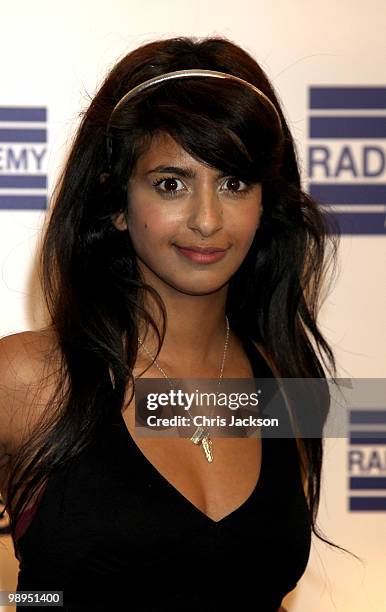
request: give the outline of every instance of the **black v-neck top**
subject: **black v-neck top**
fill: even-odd
[[[124,422],[123,415],[119,412],[104,433],[103,442],[93,445],[70,465],[51,476],[38,504],[31,523],[16,542],[20,565],[17,590],[63,590],[64,610],[147,611],[221,611],[231,609],[240,611],[277,612],[284,596],[293,589],[304,572],[309,558],[311,533],[308,510],[301,480],[295,439],[262,437],[262,463],[259,479],[252,493],[241,506],[217,522],[209,518],[171,485],[146,458],[135,443]],[[246,338],[243,343],[256,378],[273,378],[273,373],[252,342]]]

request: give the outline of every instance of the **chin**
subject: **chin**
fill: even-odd
[[[177,283],[172,285],[176,290],[182,293],[189,295],[197,295],[195,296],[204,295],[209,295],[217,292],[221,290],[224,286],[228,284],[229,280],[228,279],[223,282],[217,283],[213,282],[209,283],[210,282],[205,283],[201,281],[195,283],[183,284],[185,283],[177,284]]]

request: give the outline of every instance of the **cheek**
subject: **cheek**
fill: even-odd
[[[176,229],[176,221],[175,217],[168,216],[158,211],[145,205],[133,208],[130,214],[129,221],[129,229],[134,247],[138,250],[145,251],[150,250],[154,252],[154,247],[156,244],[160,245],[170,241],[171,236],[175,235]]]
[[[256,206],[256,203],[242,211],[239,211],[237,215],[233,218],[230,226],[235,238],[235,240],[241,244],[245,244],[249,246],[252,242],[256,232],[259,226],[262,213],[262,206],[260,205]]]

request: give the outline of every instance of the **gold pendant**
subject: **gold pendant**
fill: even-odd
[[[205,456],[208,462],[213,462],[212,442],[209,436],[207,431],[204,427],[200,426],[196,430],[192,437],[190,439],[195,445],[201,444],[205,454]]]
[[[200,444],[202,440],[203,437],[207,435],[207,432],[203,426],[199,426],[194,433],[190,439],[194,444]]]
[[[212,443],[211,439],[207,436],[206,436],[204,437],[203,437],[201,442],[206,458],[208,462],[212,462],[213,460],[213,455],[211,447],[212,447]]]

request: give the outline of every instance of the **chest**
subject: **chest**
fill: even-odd
[[[213,463],[207,462],[201,445],[195,445],[187,438],[151,438],[137,437],[135,430],[135,411],[132,404],[122,416],[126,427],[133,443],[144,458],[177,492],[213,521],[219,521],[239,507],[250,497],[259,480],[262,462],[262,444],[259,438],[212,438]]]

